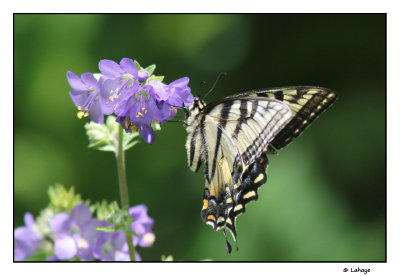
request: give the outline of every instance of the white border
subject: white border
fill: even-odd
[[[399,80],[400,73],[398,69],[400,63],[399,54],[400,48],[399,33],[399,12],[394,1],[285,1],[266,1],[261,5],[261,1],[221,1],[209,0],[188,2],[172,0],[166,1],[132,1],[97,1],[89,2],[73,0],[65,1],[36,1],[14,1],[1,4],[1,33],[3,41],[1,55],[1,74],[3,82],[2,92],[3,108],[3,130],[1,134],[3,145],[1,157],[1,175],[5,181],[2,181],[1,203],[2,217],[0,258],[2,271],[12,271],[12,275],[19,275],[23,273],[31,275],[71,275],[72,273],[98,275],[141,275],[158,273],[180,275],[228,274],[287,275],[342,275],[344,268],[371,268],[369,275],[393,275],[393,272],[399,270],[399,238],[399,184],[398,163],[400,135],[398,130],[400,125],[398,111],[400,101]],[[166,13],[187,12],[195,13],[238,12],[242,13],[255,12],[276,13],[299,12],[333,12],[337,13],[344,12],[374,13],[381,12],[388,13],[388,44],[387,51],[388,55],[387,134],[388,223],[387,235],[388,233],[387,263],[228,263],[183,263],[165,264],[161,263],[133,264],[115,264],[111,263],[99,264],[93,263],[43,264],[39,263],[29,264],[13,264],[10,250],[13,246],[10,237],[12,233],[13,216],[10,211],[13,204],[13,192],[12,185],[13,181],[12,166],[13,155],[12,146],[13,141],[12,132],[13,127],[10,114],[12,114],[13,69],[13,38],[12,21],[14,12],[91,12],[127,12],[168,12]]]

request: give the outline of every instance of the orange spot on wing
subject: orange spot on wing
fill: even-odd
[[[214,215],[208,215],[207,220],[214,220],[215,222],[215,218],[216,219]]]
[[[208,207],[208,201],[209,200],[205,199],[203,201],[203,209],[207,209]]]

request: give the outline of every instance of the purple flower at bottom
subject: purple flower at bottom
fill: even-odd
[[[146,205],[142,204],[143,205],[138,205],[133,207],[129,209],[129,213],[134,221],[131,225],[131,230],[137,234],[137,236],[133,236],[133,240],[134,246],[148,247],[152,246],[155,240],[155,235],[151,231],[154,224],[154,219],[147,215],[147,209]]]
[[[99,259],[103,261],[130,261],[129,251],[127,241],[126,243],[126,238],[124,233],[120,231],[112,233],[106,232],[102,232],[94,248],[94,256]],[[135,250],[135,257],[136,261],[141,261],[140,255]]]
[[[70,85],[73,89],[69,93],[72,100],[78,109],[78,118],[87,117],[88,115],[91,120],[100,124],[104,124],[104,113],[100,105],[100,85],[92,73],[83,73],[80,79],[77,75],[70,71],[68,71],[67,74],[68,81]]]
[[[49,222],[51,230],[53,231],[56,236],[55,244],[54,245],[55,257],[61,260],[69,259],[76,256],[83,260],[93,260],[93,248],[99,236],[100,232],[96,230],[96,227],[102,226],[106,223],[96,219],[92,219],[92,215],[90,211],[89,206],[84,203],[82,203],[75,206],[71,211],[70,215],[63,213],[56,214]]]
[[[16,261],[20,261],[24,260],[34,253],[41,243],[42,234],[38,232],[34,229],[35,223],[32,213],[26,213],[24,217],[25,224],[26,226],[19,227],[14,230],[14,238],[15,244],[14,253],[14,257]]]

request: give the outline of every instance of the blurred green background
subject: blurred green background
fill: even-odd
[[[116,165],[113,154],[87,149],[88,142],[83,126],[86,121],[77,119],[75,107],[70,99],[66,73],[69,69],[79,75],[84,72],[98,72],[98,60],[112,59],[118,62],[124,57],[136,59],[144,66],[156,63],[156,75],[165,75],[167,83],[184,76],[189,76],[193,95],[200,94],[200,81],[206,80],[208,90],[219,72],[227,72],[228,76],[220,81],[208,101],[252,89],[292,85],[318,85],[338,91],[339,100],[301,136],[275,156],[269,157],[268,182],[261,188],[258,201],[249,205],[245,214],[237,219],[239,251],[227,256],[222,232],[215,232],[200,219],[204,184],[203,173],[193,173],[188,169],[185,146],[186,132],[182,124],[166,123],[152,146],[141,143],[126,153],[129,190],[132,205],[145,203],[155,221],[156,242],[152,248],[138,248],[143,260],[159,261],[162,254],[172,254],[176,260],[193,261],[208,259],[219,261],[385,261],[386,167],[385,154],[386,16],[382,14],[282,14],[248,15],[14,15],[14,215],[15,227],[23,225],[23,213],[30,211],[36,216],[48,203],[47,190],[50,185],[60,183],[67,187],[74,186],[76,191],[92,202],[103,200],[119,200]]]

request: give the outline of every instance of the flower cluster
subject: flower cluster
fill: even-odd
[[[55,214],[49,219],[48,224],[50,229],[50,233],[40,233],[32,215],[28,212],[25,216],[25,222],[26,226],[16,228],[14,232],[15,245],[14,254],[15,261],[22,261],[41,250],[44,251],[47,247],[47,261],[79,260],[88,261],[97,259],[103,261],[130,261],[128,246],[125,235],[122,231],[112,232],[105,232],[99,231],[95,228],[111,225],[105,220],[101,220],[92,217],[92,213],[89,206],[85,203],[80,203],[73,207],[69,214],[64,212]],[[147,215],[147,207],[144,205],[138,205],[129,209],[129,214],[132,218],[131,230],[136,234],[132,236],[134,246],[147,247],[152,246],[155,240],[155,236],[152,230],[154,220]],[[136,251],[135,261],[140,261],[141,257]],[[51,240],[51,246],[45,245]]]
[[[150,144],[153,142],[154,138],[152,123],[161,124],[173,118],[177,114],[177,109],[192,105],[193,99],[189,85],[189,77],[184,77],[174,81],[167,85],[163,83],[163,77],[152,75],[155,68],[155,64],[144,69],[140,66],[138,62],[128,58],[123,58],[119,64],[111,60],[102,60],[98,63],[101,74],[83,73],[80,78],[72,72],[68,71],[67,76],[69,82],[73,90],[69,91],[72,100],[78,109],[78,118],[89,117],[89,119],[102,125],[104,122],[104,115],[116,114],[116,121],[120,123],[126,132],[134,132],[138,129],[143,139]]]

